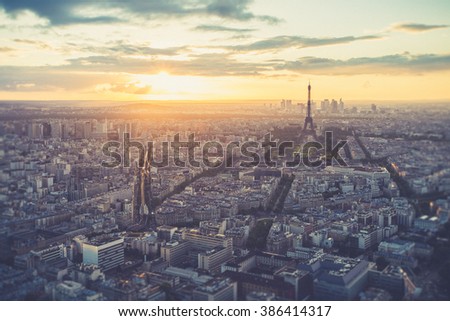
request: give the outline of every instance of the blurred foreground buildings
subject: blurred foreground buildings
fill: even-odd
[[[415,300],[436,300],[449,299],[440,267],[449,260],[450,166],[448,160],[450,134],[448,109],[434,107],[424,111],[414,106],[356,106],[332,99],[311,103],[315,131],[320,141],[326,131],[333,131],[335,140],[347,140],[347,145],[340,153],[349,166],[287,167],[283,159],[273,168],[265,165],[207,168],[202,161],[199,166],[176,166],[169,155],[170,166],[160,167],[149,165],[137,170],[135,166],[109,168],[103,166],[102,143],[130,134],[133,140],[154,142],[154,155],[157,162],[163,159],[164,142],[172,142],[176,133],[185,141],[193,131],[201,143],[214,140],[225,146],[231,142],[262,142],[265,134],[270,131],[277,143],[297,138],[307,106],[283,99],[279,109],[266,109],[272,114],[264,113],[261,106],[249,106],[250,113],[220,117],[213,113],[189,121],[167,118],[154,122],[131,113],[124,120],[112,112],[109,117],[100,119],[98,109],[53,110],[16,106],[14,110],[28,110],[29,118],[22,119],[13,113],[0,124],[0,299],[5,300]],[[235,162],[246,159],[235,149],[232,153]],[[131,147],[131,160],[137,160],[138,150]],[[181,149],[181,157],[187,161],[188,151]],[[194,155],[201,161],[201,148]],[[5,112],[12,108],[7,105],[1,105]]]

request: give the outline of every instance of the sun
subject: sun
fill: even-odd
[[[162,83],[166,83],[170,81],[170,78],[174,78],[168,72],[164,71],[160,71],[160,72],[152,76],[155,79],[159,82]]]
[[[135,81],[145,86],[150,86],[152,89],[150,94],[146,95],[146,99],[189,99],[189,97],[202,96],[208,93],[209,86],[204,77],[197,76],[179,75],[171,74],[164,70],[162,70],[156,74],[146,75],[136,75],[133,77]]]

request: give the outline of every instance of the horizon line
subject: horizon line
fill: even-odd
[[[122,100],[100,99],[0,99],[0,103],[9,102],[106,102],[129,103],[142,103],[165,102],[177,102],[179,103],[184,102],[188,103],[193,102],[221,102],[225,103],[242,102],[279,102],[282,100],[290,100],[299,102],[303,101],[307,102],[307,99],[278,98],[272,98],[270,99],[189,99],[185,100],[175,99],[157,99],[151,100],[147,99],[139,100]],[[434,99],[346,99],[339,97],[345,102],[415,102],[450,102],[450,98]],[[339,99],[337,98],[330,97],[328,98],[312,99],[312,101],[321,101],[327,99]]]

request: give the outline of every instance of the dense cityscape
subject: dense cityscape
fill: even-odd
[[[449,109],[445,103],[351,103],[341,99],[296,101],[292,100],[221,103],[136,103],[38,102],[2,101],[0,106],[0,300],[416,300],[448,300],[450,293],[450,212]],[[174,156],[163,149],[177,137],[186,142],[192,133],[202,147],[208,142],[216,142],[214,149],[231,144],[262,143],[269,132],[277,147],[282,142],[291,141],[299,145],[310,141],[324,142],[325,132],[332,132],[335,145],[339,140],[347,142],[338,154],[345,162],[344,166],[335,161],[314,166],[286,166],[289,156],[299,155],[297,149],[282,155],[274,148],[269,153],[276,166],[262,162],[248,166],[241,166],[251,155],[234,150],[228,167],[224,155],[208,156],[216,163],[199,162],[200,166],[191,166],[187,148],[180,148],[180,156],[186,166],[178,166]],[[154,163],[146,157],[143,164],[139,164],[140,149],[133,146],[128,150],[132,165],[105,166],[104,143],[116,141],[121,154],[124,134],[146,146],[149,141]],[[268,152],[259,144],[252,152],[262,161]],[[306,156],[318,160],[327,156],[322,149]],[[198,148],[194,153],[198,160],[205,160],[204,149]],[[164,157],[168,157],[168,166],[156,166]]]

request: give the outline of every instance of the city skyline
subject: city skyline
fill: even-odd
[[[335,97],[350,100],[450,100],[447,82],[450,75],[450,31],[447,14],[450,4],[445,1],[435,1],[431,4],[418,1],[376,2],[347,1],[344,6],[336,0],[318,4],[310,2],[286,1],[281,5],[268,1],[233,1],[199,0],[187,2],[132,1],[120,3],[114,1],[90,2],[67,1],[63,2],[48,0],[38,2],[0,0],[1,35],[0,52],[0,99],[5,100],[179,100],[217,100],[276,99],[289,96],[296,100],[305,100],[304,86],[309,80],[316,85],[312,100]]]
[[[239,104],[216,110],[217,104],[198,106],[194,115],[163,107],[143,114],[138,108],[58,105],[54,102],[1,103],[3,121],[0,125],[0,254],[0,300],[103,301],[220,300],[286,300],[329,301],[448,300],[450,291],[450,223],[449,114],[447,106],[395,106],[346,107],[342,101],[322,101],[315,115],[302,113],[312,102],[297,105],[286,99],[267,114],[267,105],[254,105],[244,112]],[[104,151],[123,151],[123,166],[103,166],[113,154]],[[121,137],[133,137],[121,149]],[[308,90],[313,94],[316,87],[312,85]],[[334,135],[329,146],[329,132]],[[294,151],[302,144],[298,156]]]
[[[349,1],[259,0],[38,0],[0,0],[0,263],[0,301],[134,301],[132,309],[122,303],[111,307],[111,311],[121,316],[246,317],[306,317],[342,314],[346,320],[365,311],[342,309],[337,301],[415,301],[450,301],[450,109],[450,25],[448,0]],[[96,316],[87,309],[59,309],[61,303],[22,309],[5,302],[4,318],[21,316],[70,317]],[[433,309],[423,308],[418,312],[402,304],[395,318],[442,313],[444,303]],[[198,308],[173,301],[229,301],[225,306],[202,304]],[[233,309],[232,301],[266,301],[251,305]],[[103,305],[98,314],[113,316]]]

